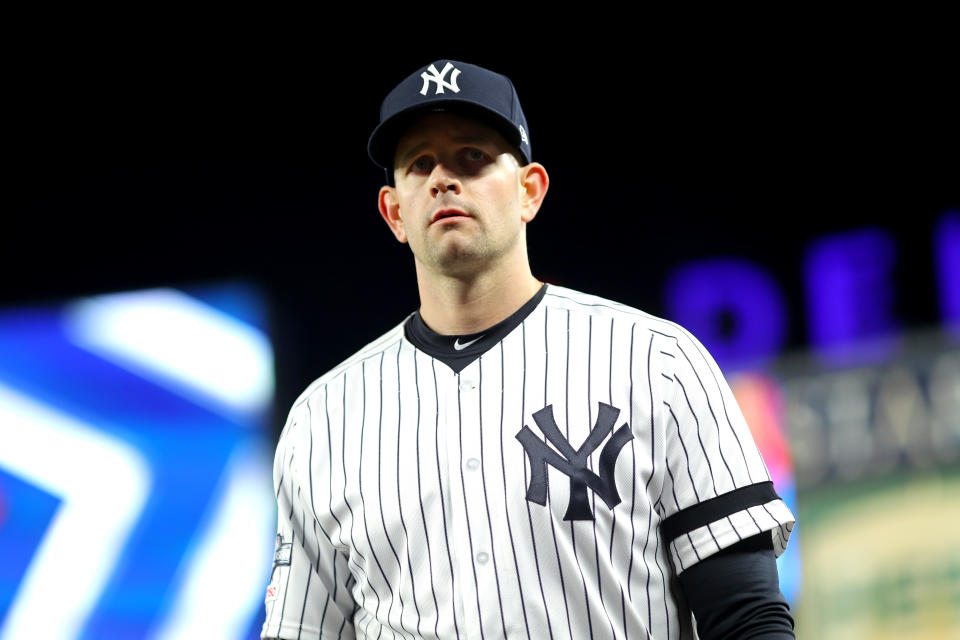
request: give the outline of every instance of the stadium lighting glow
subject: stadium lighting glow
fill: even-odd
[[[217,500],[217,510],[206,529],[184,558],[183,565],[186,569],[174,603],[162,629],[154,636],[154,640],[234,640],[243,636],[251,622],[249,612],[263,606],[264,591],[269,575],[274,532],[273,523],[262,516],[273,511],[273,497],[263,479],[271,476],[271,463],[267,453],[242,446],[232,457],[221,483],[225,493]],[[263,549],[261,556],[251,557],[250,551]]]
[[[1,640],[16,640],[38,636],[57,640],[75,638],[96,603],[113,569],[123,552],[126,541],[142,510],[150,490],[151,478],[147,464],[136,450],[97,429],[0,384],[0,464],[5,470],[60,498],[62,502],[43,538],[18,590],[0,633]],[[55,614],[51,616],[51,603],[56,603]]]
[[[67,333],[77,345],[157,383],[185,387],[235,411],[254,411],[263,409],[271,400],[274,389],[272,351],[268,338],[255,328],[196,299],[174,289],[153,289],[139,292],[112,294],[83,299],[68,308],[65,315]]]

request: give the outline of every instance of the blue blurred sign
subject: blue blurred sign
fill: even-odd
[[[73,301],[58,307],[20,309],[0,312],[0,558],[0,639],[38,636],[53,638],[257,638],[275,528],[271,473],[272,450],[268,429],[274,382],[272,349],[264,330],[263,302],[247,287],[232,285],[187,292],[163,289],[107,295]]]

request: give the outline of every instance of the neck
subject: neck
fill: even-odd
[[[420,262],[416,263],[419,293],[421,302],[420,314],[424,322],[436,332],[445,335],[463,335],[482,331],[504,320],[517,310],[537,292],[542,284],[532,275],[525,255],[523,260],[466,276],[435,273],[427,270]]]

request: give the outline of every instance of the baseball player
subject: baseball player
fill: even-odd
[[[307,387],[293,405],[276,449],[274,477],[279,516],[273,571],[266,591],[264,638],[655,639],[704,638],[793,638],[793,622],[778,585],[775,559],[786,547],[795,519],[774,491],[768,472],[721,371],[700,342],[679,325],[616,302],[536,280],[529,267],[525,235],[549,188],[546,168],[532,160],[530,133],[513,84],[504,76],[470,64],[442,59],[414,72],[387,95],[367,148],[374,162],[386,170],[387,183],[379,192],[378,209],[394,235],[413,250],[420,297],[420,309]]]

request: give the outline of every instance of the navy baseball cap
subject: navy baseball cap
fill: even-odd
[[[393,185],[393,167],[396,144],[406,128],[419,116],[429,111],[449,111],[475,118],[499,131],[509,143],[515,146],[527,164],[532,158],[527,123],[513,84],[506,76],[475,65],[451,60],[438,60],[417,70],[402,81],[385,97],[380,110],[380,122],[368,140],[368,153],[373,162],[385,170],[388,183]]]

